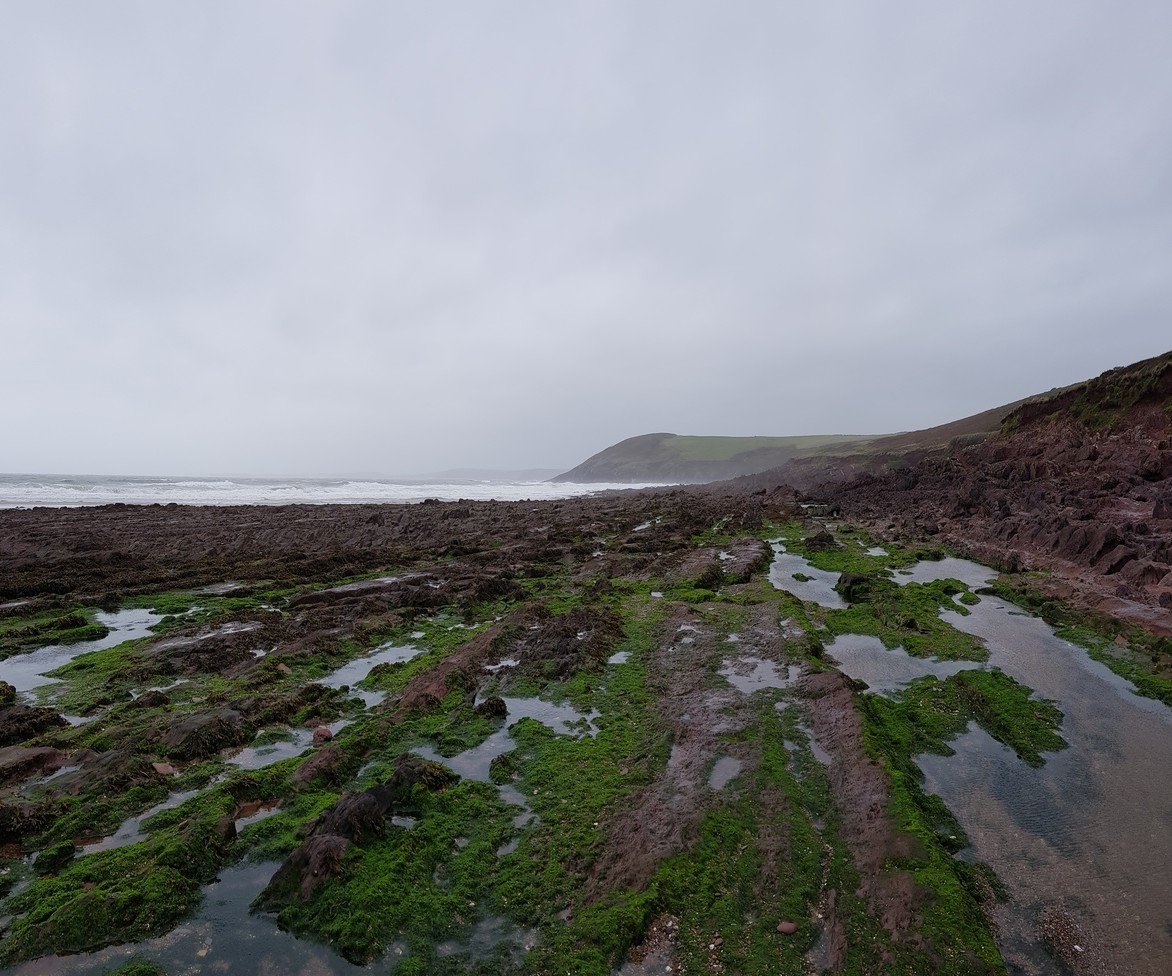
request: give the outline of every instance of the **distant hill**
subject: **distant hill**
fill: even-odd
[[[900,458],[919,456],[963,444],[976,443],[1000,429],[1003,420],[1028,400],[1020,400],[956,421],[923,430],[893,434],[733,437],[680,435],[668,433],[653,433],[629,438],[602,451],[552,480],[582,482],[701,483],[769,474],[771,484],[784,479],[797,486],[812,484],[832,473],[838,475],[884,468]]]
[[[791,460],[824,451],[849,452],[863,449],[875,437],[866,435],[762,436],[738,437],[680,435],[660,432],[632,437],[607,448],[552,480],[572,482],[683,483],[702,483],[765,471]]]

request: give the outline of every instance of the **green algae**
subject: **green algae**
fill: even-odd
[[[496,863],[496,851],[512,831],[508,811],[490,784],[467,781],[441,793],[416,796],[409,807],[418,820],[412,828],[389,827],[382,838],[350,846],[340,875],[321,887],[309,904],[295,898],[277,913],[279,923],[290,930],[311,932],[351,960],[367,962],[400,938],[406,940],[413,953],[423,953],[477,916],[476,905],[484,897]]]
[[[162,967],[148,961],[137,959],[133,959],[114,970],[109,971],[105,976],[167,976],[166,972]]]
[[[51,645],[67,645],[99,639],[109,634],[109,629],[97,620],[95,610],[75,605],[38,611],[25,615],[0,616],[0,660],[19,653]]]
[[[558,614],[596,605],[620,612],[627,663],[605,672],[580,671],[561,682],[535,675],[509,689],[600,711],[596,736],[562,736],[524,719],[510,730],[517,747],[493,766],[493,778],[521,789],[538,820],[519,832],[512,822],[517,809],[503,802],[493,785],[469,781],[403,806],[417,822],[351,847],[340,875],[324,883],[311,901],[282,905],[280,925],[329,943],[352,960],[373,959],[395,942],[406,942],[411,952],[396,973],[544,971],[608,974],[661,912],[681,919],[679,950],[686,968],[702,969],[713,958],[729,972],[762,973],[797,967],[818,936],[811,913],[825,882],[835,889],[852,934],[845,972],[863,974],[892,959],[890,973],[927,973],[916,951],[895,942],[854,893],[859,881],[839,832],[824,770],[812,755],[793,713],[776,713],[770,694],[743,735],[760,749],[759,759],[713,801],[686,848],[660,864],[646,887],[587,898],[583,882],[606,840],[606,818],[662,774],[670,749],[670,732],[655,711],[657,678],[646,665],[672,603],[686,603],[726,633],[745,624],[749,609],[763,604],[808,629],[804,636],[786,643],[787,653],[822,668],[815,627],[823,612],[770,587],[761,574],[747,584],[716,590],[617,580],[609,591],[557,572],[520,581],[524,597]],[[468,692],[456,688],[433,709],[399,716],[364,714],[332,743],[344,758],[336,781],[296,777],[307,757],[296,757],[259,771],[240,773],[147,822],[148,838],[128,848],[75,858],[34,883],[49,915],[20,900],[2,950],[14,959],[79,945],[70,920],[86,909],[65,896],[67,886],[93,884],[101,910],[91,946],[156,934],[190,911],[201,881],[235,858],[266,860],[287,856],[364,765],[364,783],[384,780],[396,755],[417,742],[428,741],[448,756],[482,742],[499,725],[474,713]],[[930,855],[907,867],[936,899],[924,922],[933,944],[966,973],[966,960],[995,958],[964,867],[952,859],[941,828],[947,817],[912,785],[892,790],[897,804],[913,796],[908,812],[932,824]],[[410,618],[378,636],[422,646],[426,652],[410,661],[377,669],[361,685],[395,694],[518,605],[500,601]],[[504,953],[492,963],[437,956],[436,942],[459,936],[478,920],[497,915],[540,929],[540,945],[522,962]],[[66,673],[63,694],[81,705],[132,687],[133,644]],[[184,867],[193,824],[211,829],[245,800],[280,801],[281,809],[228,844],[208,845],[199,863]],[[107,710],[102,723],[115,728],[67,730],[74,743],[129,744],[170,713],[122,705]],[[292,675],[264,672],[265,687],[287,691],[370,649],[358,642],[342,641],[288,662]],[[905,601],[917,628],[952,600],[945,586],[928,585]],[[200,675],[183,699],[241,694],[239,682]],[[102,823],[156,801],[152,790],[102,814]],[[143,882],[143,872],[158,870],[169,880],[170,902]],[[869,617],[891,634],[914,628],[871,608]],[[785,857],[772,856],[760,839],[772,832],[785,835]],[[918,719],[921,738],[945,735],[934,720]],[[781,937],[775,926],[784,917],[799,923],[797,936]],[[223,764],[203,764],[204,781]],[[497,854],[508,840],[518,844],[509,854]],[[718,953],[707,948],[723,933]]]
[[[900,646],[913,656],[934,657],[944,660],[986,661],[988,653],[979,638],[959,631],[940,619],[941,609],[967,614],[968,610],[954,601],[954,596],[967,592],[967,588],[957,580],[950,579],[900,585],[881,576],[868,576],[866,587],[858,594],[858,601],[843,609],[830,610],[825,617],[825,626],[833,635],[856,634],[877,637],[888,649]]]
[[[1043,753],[1061,750],[1067,745],[1059,733],[1063,713],[1051,702],[1032,697],[1030,690],[997,668],[990,670],[966,670],[942,679],[928,677],[914,682],[892,698],[876,695],[864,695],[859,707],[871,723],[872,743],[877,751],[890,756],[910,756],[923,752],[952,755],[948,742],[964,731],[970,721],[974,721],[991,736],[1009,747],[1026,763],[1037,767],[1044,763]]]
[[[227,846],[222,823],[230,808],[210,804],[188,810],[188,816],[173,821],[173,829],[162,831],[137,844],[75,858],[53,874],[35,879],[28,888],[10,898],[5,909],[13,916],[0,947],[0,963],[9,964],[46,954],[92,950],[115,942],[138,941],[166,931],[200,902],[200,886],[214,877]]]

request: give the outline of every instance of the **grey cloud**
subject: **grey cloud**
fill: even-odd
[[[103,3],[5,4],[0,44],[0,335],[2,350],[0,469],[105,473],[401,473],[455,466],[566,466],[618,439],[652,429],[707,433],[796,433],[906,429],[945,421],[1168,348],[1172,221],[1172,68],[1165,54],[1172,12],[1166,3],[993,3],[663,4]]]

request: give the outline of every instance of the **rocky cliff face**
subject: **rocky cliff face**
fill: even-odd
[[[1056,570],[1063,576],[1062,586],[1089,605],[1135,621],[1159,633],[1172,634],[1172,352],[1135,365],[1116,370],[1048,398],[1025,403],[1007,417],[1000,434],[984,442],[940,456],[922,458],[882,474],[865,473],[849,480],[828,480],[813,491],[852,517],[868,520],[900,533],[945,538],[1004,568]]]

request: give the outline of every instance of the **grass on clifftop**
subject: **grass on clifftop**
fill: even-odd
[[[749,452],[766,448],[785,449],[795,454],[815,452],[821,448],[869,440],[866,435],[753,436],[719,436],[673,435],[662,440],[661,447],[685,460],[700,460],[725,461]]]

